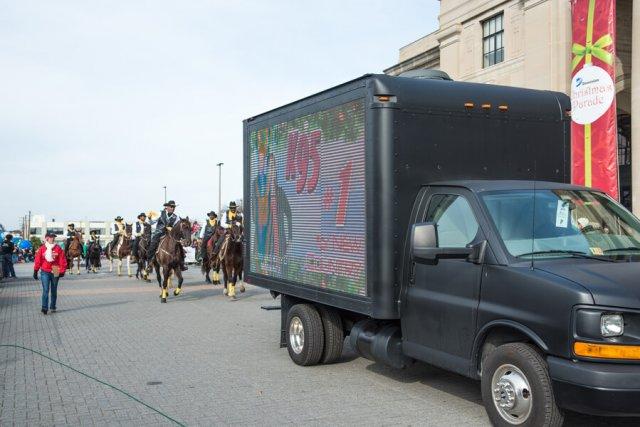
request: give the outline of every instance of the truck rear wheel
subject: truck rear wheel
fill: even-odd
[[[321,357],[320,362],[324,364],[329,364],[334,362],[341,357],[344,343],[344,331],[341,317],[335,310],[325,307],[318,307],[323,326],[324,334],[324,350]]]
[[[556,404],[550,379],[545,361],[541,355],[533,346],[523,343],[508,343],[496,348],[487,355],[482,368],[481,388],[484,405],[492,424],[496,426],[560,426],[563,422],[563,414]]]
[[[309,366],[318,364],[322,356],[324,347],[324,335],[322,321],[317,309],[313,305],[307,304],[295,304],[289,311],[287,315],[286,330],[288,335],[287,346],[288,351],[291,358],[296,364],[303,366]]]

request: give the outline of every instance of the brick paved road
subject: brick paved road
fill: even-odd
[[[0,344],[15,344],[37,350],[128,392],[173,418],[189,425],[274,425],[278,424],[341,425],[487,425],[487,418],[481,405],[478,383],[422,364],[399,372],[356,357],[346,348],[341,363],[302,369],[291,362],[285,350],[277,348],[280,311],[261,311],[259,306],[275,304],[265,291],[250,286],[237,302],[228,302],[218,287],[204,286],[198,272],[193,268],[188,271],[183,295],[160,305],[156,286],[107,274],[65,278],[61,281],[57,313],[44,316],[39,313],[39,283],[29,279],[0,282]],[[172,424],[169,420],[124,395],[40,356],[20,349],[0,347],[0,425],[113,425]],[[594,419],[574,415],[569,418],[569,425],[599,424],[612,425],[614,420]],[[17,273],[25,277],[30,276],[30,266],[18,266]],[[624,424],[637,424],[638,420],[625,420]]]

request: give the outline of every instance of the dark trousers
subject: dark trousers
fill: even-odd
[[[151,260],[155,255],[156,250],[157,250],[160,239],[164,236],[165,233],[160,232],[162,233],[156,233],[152,234],[149,246],[147,252],[147,260]]]
[[[212,235],[207,235],[205,234],[201,243],[200,251],[200,255],[203,260],[206,259],[208,242],[212,237]]]
[[[15,271],[14,271],[12,254],[5,254],[3,255],[2,256],[2,260],[3,276],[6,277],[16,277]]]
[[[57,295],[57,289],[59,277],[55,277],[52,273],[41,271],[42,294],[41,305],[42,309],[56,309]],[[49,303],[49,294],[51,295],[50,304]]]
[[[132,242],[132,252],[133,256],[137,258],[138,256],[138,250],[140,238],[138,237],[136,237]]]

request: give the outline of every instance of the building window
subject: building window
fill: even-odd
[[[501,13],[483,22],[483,68],[485,68],[504,61],[503,34],[503,14]]]

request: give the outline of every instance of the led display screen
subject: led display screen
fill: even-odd
[[[366,228],[365,201],[365,149],[364,100],[358,100],[266,127],[259,127],[249,131],[250,181],[250,254],[249,271],[272,278],[362,296],[366,296],[365,257],[366,248],[365,239]]]

